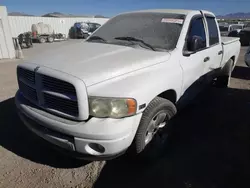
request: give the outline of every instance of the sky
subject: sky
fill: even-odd
[[[95,15],[99,14],[110,17],[122,12],[130,11],[135,10],[150,9],[161,8],[176,9],[174,8],[183,9],[201,9],[208,10],[213,12],[217,15],[222,15],[230,13],[241,12],[250,12],[250,0],[0,0],[0,5],[6,6],[9,12],[21,12],[36,15],[40,15],[51,12],[60,12],[68,14],[83,15]]]

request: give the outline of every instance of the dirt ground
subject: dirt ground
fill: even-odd
[[[77,161],[62,155],[51,148],[49,144],[31,133],[21,122],[16,114],[13,96],[17,90],[17,86],[15,72],[16,65],[22,61],[0,61],[0,187],[5,188],[20,188],[79,187],[92,187],[101,188],[122,187],[126,188],[137,187],[201,188],[244,187],[250,187],[249,179],[250,175],[250,92],[250,69],[245,66],[243,57],[247,48],[243,47],[241,51],[241,55],[234,71],[230,89],[221,89],[211,88],[205,91],[190,105],[185,109],[175,118],[174,123],[173,135],[166,154],[163,158],[153,164],[143,165],[126,161],[122,158],[105,162],[95,162]],[[51,44],[44,44],[24,51],[25,56],[29,57],[41,50],[48,50],[52,49]],[[56,43],[54,46],[63,44]]]

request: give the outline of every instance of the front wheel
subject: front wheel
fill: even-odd
[[[152,101],[150,102],[148,106],[143,113],[137,132],[134,140],[132,148],[134,148],[134,154],[140,154],[142,157],[150,160],[159,157],[163,152],[168,136],[168,132],[167,127],[171,118],[176,114],[177,110],[174,104],[168,100],[163,98],[157,97]]]

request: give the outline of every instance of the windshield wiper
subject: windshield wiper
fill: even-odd
[[[143,45],[148,47],[149,48],[154,51],[157,51],[153,48],[155,47],[152,47],[152,46],[141,39],[140,39],[133,37],[116,37],[113,39],[120,40],[128,41],[135,42],[139,42],[143,44]]]
[[[96,40],[104,42],[107,42],[105,39],[99,36],[92,36],[86,41],[92,41]]]

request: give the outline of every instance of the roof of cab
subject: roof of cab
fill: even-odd
[[[187,15],[192,12],[198,11],[202,11],[200,10],[194,10],[178,9],[151,9],[147,10],[143,10],[128,12],[126,13],[135,13],[139,12],[137,13],[143,12],[148,13],[146,12],[151,13],[165,13],[180,14]],[[208,11],[202,10],[204,13],[208,13],[212,15],[214,14]]]
[[[169,13],[182,14],[186,15],[194,10],[175,9],[150,9],[148,10],[144,10],[134,11],[137,12],[144,12],[159,13]]]

